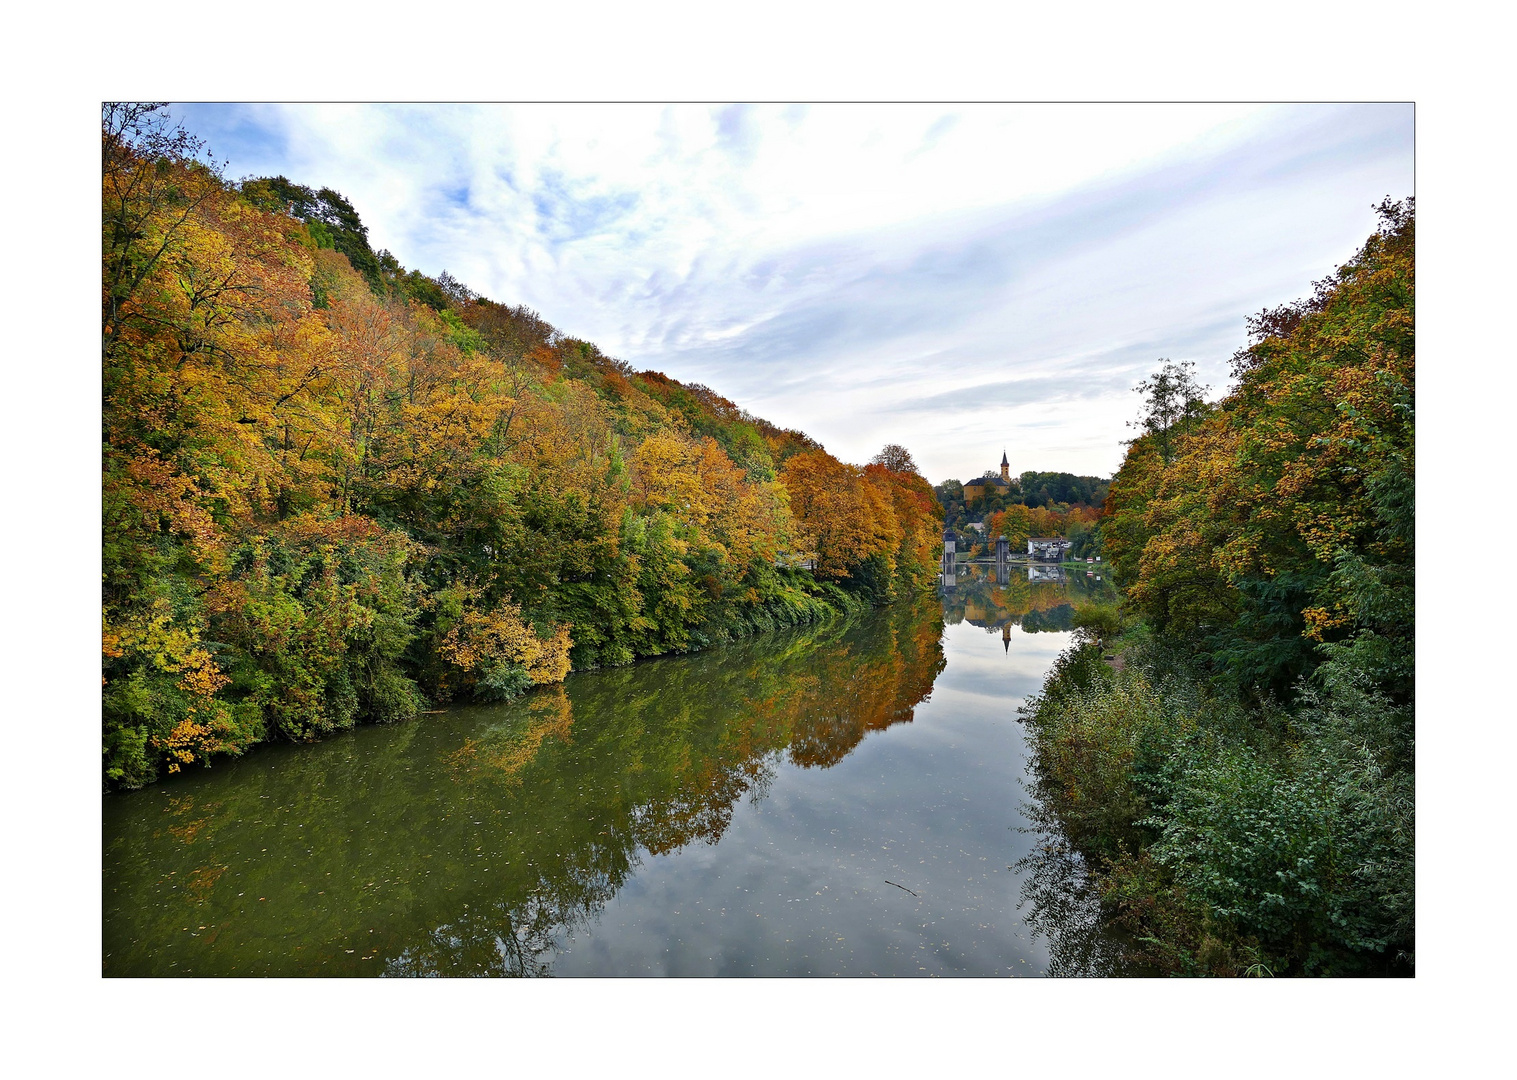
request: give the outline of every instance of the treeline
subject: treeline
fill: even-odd
[[[1026,471],[1011,480],[1008,489],[966,505],[962,481],[950,479],[934,486],[934,492],[947,514],[947,519],[951,524],[961,512],[975,515],[982,510],[1002,510],[1013,505],[1031,507],[1101,507],[1110,489],[1110,480],[1088,476],[1078,476],[1069,473]],[[982,520],[981,516],[971,516],[967,520]],[[985,475],[996,475],[988,470]]]
[[[1250,343],[1232,358],[1236,387],[1217,404],[1208,404],[1188,364],[1167,364],[1145,384],[1141,430],[1112,484],[1103,527],[1104,550],[1127,595],[1122,613],[1089,608],[1078,615],[1086,641],[1063,658],[1027,714],[1043,790],[1061,825],[1094,864],[1105,903],[1132,932],[1138,960],[1164,971],[1203,974],[1374,974],[1411,972],[1414,955],[1414,213],[1412,200],[1382,203],[1380,230],[1308,299],[1261,313],[1249,321]]]
[[[632,368],[556,330],[533,312],[483,298],[445,273],[433,280],[372,249],[358,212],[338,194],[276,178],[232,184],[199,158],[202,145],[152,106],[112,105],[103,110],[102,325],[103,399],[103,757],[107,783],[127,787],[269,738],[312,739],[361,721],[394,721],[451,698],[504,699],[581,669],[704,646],[765,628],[804,623],[930,587],[937,567],[942,517],[925,479],[884,465],[848,466],[802,434],[769,425],[707,389]]]
[[[1046,472],[1024,471],[1018,479],[1018,490],[1021,495],[1021,504],[1030,507],[1051,507],[1061,504],[1070,506],[1099,507],[1103,504],[1110,486],[1110,480],[1091,476],[1078,476],[1065,472]]]

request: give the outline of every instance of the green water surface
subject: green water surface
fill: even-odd
[[[1070,639],[1071,604],[1110,587],[1077,569],[1032,582],[1027,568],[964,567],[932,597],[859,618],[609,671],[581,673],[505,705],[456,707],[394,726],[362,728],[316,745],[273,746],[104,801],[103,968],[105,975],[1031,975],[1111,970],[1077,861],[1027,825],[1026,748],[1016,710]]]

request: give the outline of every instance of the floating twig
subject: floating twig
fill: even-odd
[[[898,888],[900,888],[914,896],[920,897],[914,891],[903,886],[885,879],[886,883],[893,885]]]

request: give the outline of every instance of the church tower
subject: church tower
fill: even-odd
[[[1000,464],[1000,475],[1002,480],[1009,481],[1009,463],[1005,452],[1003,448],[1003,458]]]

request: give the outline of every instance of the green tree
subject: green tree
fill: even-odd
[[[1143,410],[1138,420],[1128,424],[1152,437],[1162,458],[1167,463],[1173,460],[1175,442],[1179,437],[1192,431],[1207,411],[1204,394],[1210,388],[1198,385],[1194,378],[1195,364],[1191,361],[1174,362],[1161,358],[1162,367],[1133,390],[1143,396]]]

